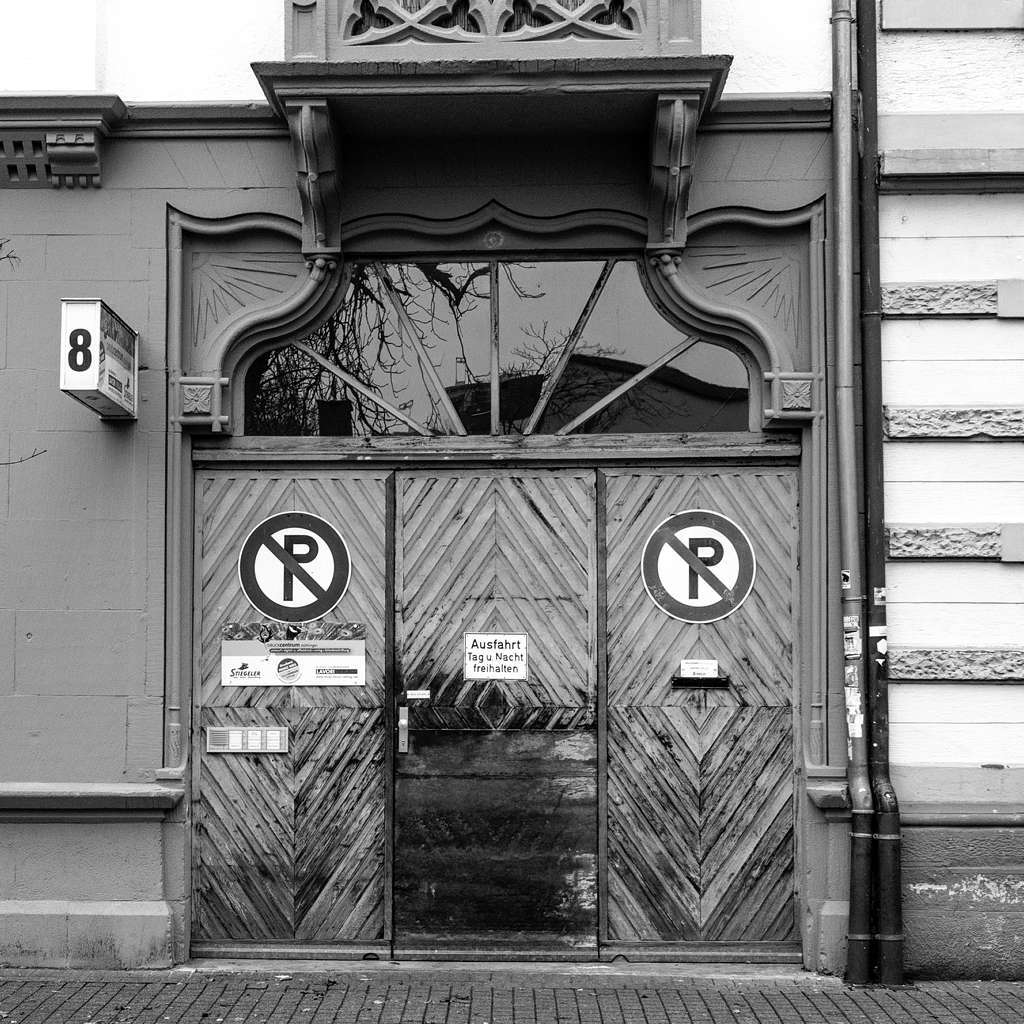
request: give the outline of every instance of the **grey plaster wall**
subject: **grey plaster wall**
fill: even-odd
[[[907,972],[919,977],[1022,979],[1024,970],[1024,828],[950,828],[904,828],[904,912]]]
[[[287,139],[109,140],[103,153],[103,188],[87,190],[5,189],[0,206],[0,238],[9,238],[18,263],[0,263],[0,461],[15,461],[40,451],[28,461],[0,468],[0,777],[7,781],[150,781],[161,761],[163,668],[166,212],[168,205],[208,217],[262,210],[298,216]],[[58,390],[59,299],[66,296],[101,297],[141,332],[140,416],[135,424],[108,424]]]

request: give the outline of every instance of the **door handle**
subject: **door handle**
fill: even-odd
[[[400,706],[398,709],[398,753],[408,753],[409,747],[409,710],[407,706]]]

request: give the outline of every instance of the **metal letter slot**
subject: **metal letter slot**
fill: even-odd
[[[400,706],[398,709],[398,753],[408,753],[409,747],[409,710],[407,706]]]

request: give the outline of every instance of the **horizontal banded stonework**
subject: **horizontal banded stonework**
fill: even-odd
[[[891,439],[966,438],[1024,438],[1024,407],[1014,406],[976,407],[947,406],[887,406],[885,410],[885,433]]]
[[[992,316],[998,315],[998,281],[906,283],[891,283],[882,286],[882,313],[887,317]]]
[[[1024,680],[1024,648],[925,648],[889,647],[889,677],[894,680],[926,679],[931,680]]]
[[[883,0],[881,25],[883,31],[927,31],[1015,29],[1024,28],[1024,6],[1017,0],[916,0]]]
[[[895,525],[887,527],[887,556],[891,559],[1000,559],[1002,550],[1001,537],[1001,528],[999,524],[978,524],[945,526],[923,525]]]

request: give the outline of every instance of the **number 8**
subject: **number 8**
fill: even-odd
[[[92,356],[90,349],[92,340],[91,333],[87,330],[80,328],[70,332],[69,341],[68,364],[71,369],[78,372],[85,371],[91,366]]]

